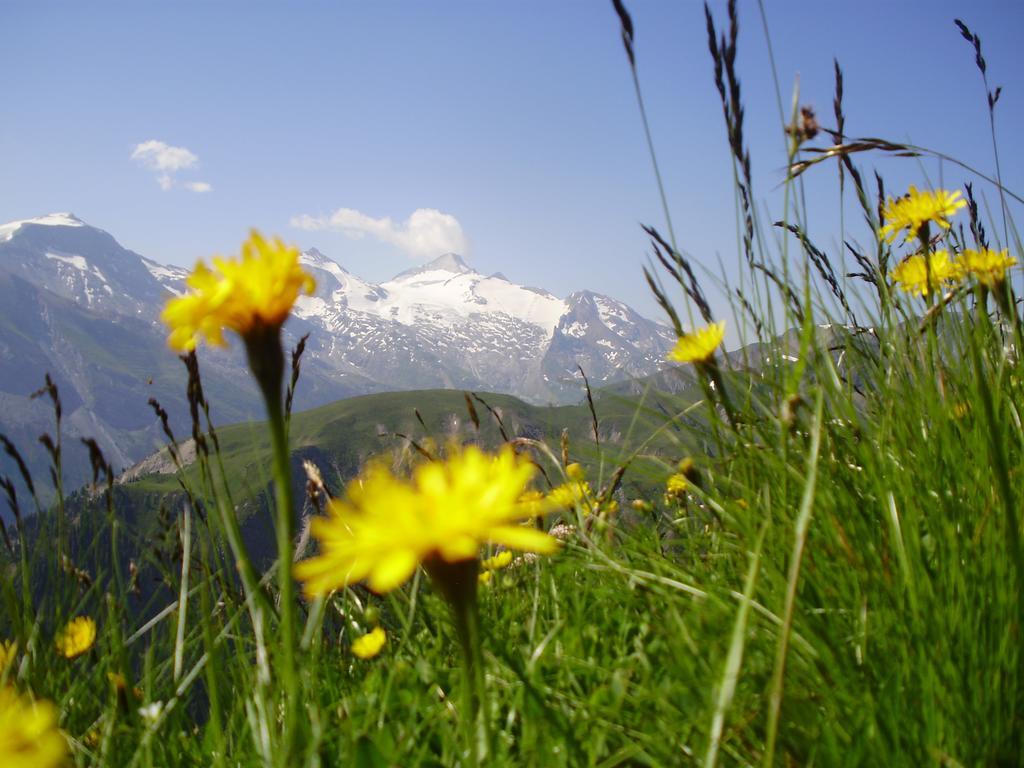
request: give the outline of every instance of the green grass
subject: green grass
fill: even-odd
[[[782,765],[1018,765],[1024,762],[1024,583],[1019,510],[1024,491],[1024,371],[1020,359],[1020,318],[968,281],[922,324],[928,305],[891,287],[884,269],[910,250],[877,244],[862,266],[876,283],[830,285],[809,244],[795,237],[770,251],[758,216],[739,195],[741,220],[750,215],[749,262],[745,223],[738,235],[746,307],[737,299],[735,322],[754,337],[745,354],[687,370],[699,377],[679,394],[595,392],[598,441],[587,406],[543,409],[497,394],[482,397],[503,414],[509,438],[530,437],[529,449],[554,483],[562,480],[562,429],[568,429],[568,459],[582,462],[599,492],[623,465],[619,514],[596,516],[583,507],[547,519],[575,526],[561,553],[499,570],[481,593],[487,719],[493,735],[487,765],[567,766]],[[55,561],[53,513],[40,520],[37,535],[16,537],[3,577],[0,632],[18,640],[21,650],[6,680],[56,705],[77,766],[237,765],[468,765],[459,648],[447,607],[422,570],[402,588],[380,597],[357,585],[299,607],[299,723],[286,752],[276,571],[252,552],[275,537],[268,493],[271,457],[263,425],[243,424],[218,430],[219,449],[176,476],[149,477],[71,507],[73,570]],[[399,472],[422,459],[399,432],[423,446],[455,436],[496,446],[502,437],[481,403],[475,428],[461,392],[430,391],[360,397],[293,416],[290,437],[294,458],[313,458],[336,494],[371,454],[390,453]],[[699,317],[699,302],[683,307],[676,280],[693,296],[702,293],[666,242],[666,261],[651,282],[679,318]],[[90,654],[71,661],[55,657],[53,634],[70,616],[95,616],[101,633]],[[844,178],[874,231],[878,201],[863,187],[852,149],[845,153]],[[663,484],[678,459],[690,456],[695,468],[685,499],[663,498]],[[350,643],[379,622],[389,634],[381,656],[360,661]],[[780,191],[787,220],[803,222],[797,178],[789,178]],[[721,72],[727,99],[739,99],[738,77],[724,55]],[[727,129],[737,158],[744,152],[733,109]],[[868,333],[853,328],[843,302],[855,306]],[[955,226],[945,244],[956,252],[966,246]],[[629,508],[637,495],[650,503],[644,512]],[[109,682],[108,672],[124,676],[126,688]],[[242,553],[233,525],[243,523]],[[793,141],[793,162],[806,157]]]

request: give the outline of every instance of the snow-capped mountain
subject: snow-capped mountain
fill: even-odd
[[[292,327],[295,332],[311,331],[311,347],[318,359],[341,370],[356,370],[393,388],[454,387],[508,392],[535,402],[573,402],[581,396],[577,364],[597,383],[651,373],[660,367],[673,340],[669,329],[646,319],[621,302],[584,290],[563,300],[544,290],[514,284],[500,274],[485,276],[472,269],[459,255],[447,253],[424,265],[403,272],[379,285],[361,280],[315,249],[302,253],[302,264],[318,278],[315,296],[299,298]]]
[[[546,291],[513,283],[500,274],[480,275],[457,254],[446,254],[378,285],[361,279],[313,248],[302,254],[302,263],[317,279],[316,295],[300,298],[286,329],[286,344],[310,333],[296,407],[309,407],[352,395],[387,390],[443,387],[506,392],[537,403],[575,402],[583,395],[577,365],[582,366],[594,386],[658,370],[673,340],[669,329],[645,319],[621,302],[583,290],[562,300]],[[0,432],[25,432],[32,443],[46,424],[39,402],[27,399],[49,371],[62,390],[67,428],[99,437],[116,464],[133,460],[152,449],[157,427],[145,401],[155,394],[181,423],[185,413],[183,373],[165,344],[159,313],[168,296],[183,292],[187,269],[159,264],[122,247],[111,235],[66,212],[0,225]],[[258,400],[246,374],[239,344],[227,351],[204,349],[201,354],[205,385],[216,415],[224,421],[259,415]]]
[[[0,227],[0,250],[3,254],[0,270],[19,276],[58,295],[73,300],[85,309],[136,316],[150,314],[152,307],[159,305],[165,292],[161,282],[155,279],[151,270],[159,266],[123,248],[106,232],[89,226],[70,213],[57,213],[35,219],[13,222]]]

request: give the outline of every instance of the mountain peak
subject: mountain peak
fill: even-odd
[[[71,212],[57,212],[21,222],[20,223],[36,224],[47,226],[75,226],[73,227],[87,226],[86,223]]]
[[[438,271],[451,273],[455,275],[475,272],[472,268],[468,266],[460,255],[452,252],[448,252],[439,256],[427,263],[404,271],[395,276],[395,280],[409,277],[428,272]]]
[[[328,268],[330,272],[336,267],[340,267],[339,263],[323,252],[315,248],[308,248],[300,255],[300,260],[304,263],[323,268]]]
[[[23,225],[61,226],[68,227],[81,227],[88,226],[71,212],[57,212],[30,219],[10,222],[0,226],[0,241],[7,240]]]
[[[472,270],[465,262],[461,256],[453,252],[448,252],[438,257],[424,265],[424,270],[444,270],[458,273],[472,271]]]

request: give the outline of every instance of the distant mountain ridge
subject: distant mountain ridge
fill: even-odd
[[[506,392],[537,404],[578,402],[582,392],[577,366],[581,365],[594,386],[658,371],[673,340],[670,329],[644,318],[622,302],[584,290],[561,299],[545,291],[513,283],[500,274],[483,276],[451,252],[378,285],[361,279],[316,249],[304,251],[301,262],[317,279],[316,295],[300,298],[285,329],[286,343],[292,346],[302,334],[310,334],[295,408],[308,408],[358,394],[404,389],[453,388]],[[87,460],[74,437],[96,437],[116,468],[135,462],[162,442],[159,426],[146,402],[155,396],[171,414],[174,427],[183,433],[187,424],[183,369],[167,348],[159,313],[168,296],[183,293],[188,269],[160,264],[122,247],[113,236],[66,212],[0,225],[0,429],[24,449],[37,475],[46,476],[46,456],[36,439],[44,431],[53,431],[52,416],[41,401],[28,399],[50,371],[63,397],[67,446],[65,462],[72,484],[85,480]],[[219,423],[261,416],[257,395],[245,372],[239,344],[228,350],[202,348],[203,382]],[[16,474],[7,456],[0,457],[0,472]]]
[[[484,276],[471,268],[457,254],[445,254],[377,286],[359,279],[316,250],[304,252],[302,262],[318,279],[316,295],[298,299],[292,328],[311,331],[311,352],[341,371],[351,367],[393,389],[452,387],[508,392],[534,403],[565,403],[578,401],[581,392],[577,364],[582,364],[589,377],[597,384],[657,371],[672,343],[671,332],[616,300],[583,290],[562,300],[545,291],[512,283],[501,275]]]

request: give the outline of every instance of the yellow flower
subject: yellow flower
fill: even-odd
[[[382,627],[378,626],[368,633],[358,638],[352,642],[351,647],[352,653],[360,659],[370,659],[378,655],[382,649],[386,641],[386,635],[385,631]]]
[[[488,585],[491,580],[493,575],[491,571],[486,570],[478,573],[478,582],[482,585]]]
[[[960,199],[961,192],[957,191],[937,190],[920,192],[911,184],[907,195],[897,199],[889,198],[883,207],[882,218],[885,223],[879,230],[879,236],[891,244],[903,229],[907,229],[905,239],[910,239],[917,236],[920,229],[926,222],[933,222],[943,229],[948,229],[950,225],[947,219],[966,206],[966,201]]]
[[[56,648],[60,654],[69,659],[75,658],[89,651],[95,643],[97,628],[94,620],[89,617],[77,617],[68,623],[56,637]]]
[[[584,514],[591,514],[610,515],[616,513],[619,507],[618,502],[613,499],[603,499],[599,498],[585,477],[584,471],[581,465],[577,463],[571,463],[565,469],[566,474],[569,479],[563,484],[552,488],[547,495],[548,506],[559,507],[571,510],[579,507]]]
[[[549,505],[544,495],[541,491],[534,489],[530,489],[523,493],[519,500],[521,504],[526,512],[526,518],[536,518],[545,514],[549,509]]]
[[[481,568],[487,571],[499,570],[508,566],[512,561],[512,552],[509,550],[505,550],[495,555],[486,559],[481,562]]]
[[[721,343],[724,337],[725,329],[725,320],[681,336],[666,358],[670,361],[684,363],[699,363],[704,362],[711,358],[715,350]]]
[[[566,483],[552,488],[547,497],[548,501],[554,506],[571,509],[581,505],[588,512],[596,506],[597,500],[591,486],[586,480],[578,479],[570,479]]]
[[[961,255],[959,262],[961,268],[964,273],[972,275],[983,285],[993,288],[1004,280],[1006,271],[1017,263],[1016,259],[1008,255],[1008,250],[994,251],[988,248],[983,248],[979,250],[965,249]]]
[[[63,763],[67,755],[68,745],[58,726],[57,712],[53,704],[47,701],[33,701],[26,696],[21,696],[13,687],[0,688],[0,764],[5,768],[53,768]]]
[[[0,643],[0,676],[2,676],[7,668],[14,663],[17,652],[17,642],[8,640]]]
[[[930,253],[930,284],[927,272],[929,267],[926,263],[925,256],[918,254],[906,258],[890,273],[890,277],[896,282],[903,291],[916,295],[926,295],[945,283],[954,283],[959,281],[962,275],[960,267],[950,259],[947,251],[940,250]]]
[[[673,474],[668,479],[666,485],[666,489],[669,494],[673,496],[682,496],[686,491],[689,484],[685,476],[681,474]]]
[[[550,554],[558,548],[558,542],[542,531],[516,523],[532,516],[532,506],[520,501],[535,469],[531,463],[507,447],[492,456],[473,446],[455,449],[444,461],[427,462],[417,467],[411,480],[399,479],[380,463],[372,464],[359,479],[348,486],[347,499],[330,501],[327,516],[313,519],[310,530],[320,544],[320,555],[297,564],[294,570],[309,596],[320,595],[366,578],[372,590],[384,593],[401,585],[421,562],[435,560],[452,563],[476,559],[481,545],[490,542],[514,549]]]
[[[298,248],[287,246],[278,238],[268,242],[256,230],[252,230],[249,238],[242,246],[240,259],[213,258],[213,270],[200,260],[187,280],[189,292],[168,302],[161,317],[171,330],[168,342],[172,348],[185,351],[194,349],[199,338],[204,337],[213,345],[224,346],[223,329],[229,329],[243,336],[260,329],[276,329],[282,325],[299,295],[315,291],[315,280],[300,265]]]

